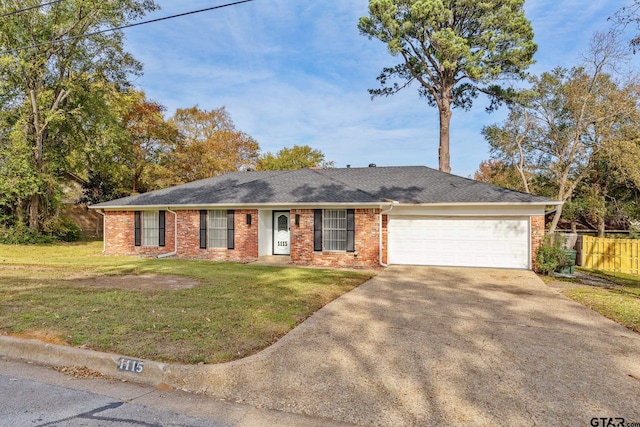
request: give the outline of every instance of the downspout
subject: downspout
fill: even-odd
[[[383,215],[388,213],[392,211],[393,207],[399,203],[397,201],[393,201],[389,208],[389,209],[380,212],[379,233],[379,265],[383,267],[387,267],[389,265],[383,262],[383,252],[382,235],[382,231]],[[387,247],[389,240],[387,235]],[[388,234],[388,222],[387,224],[387,232]],[[388,250],[387,253],[388,256]]]
[[[102,215],[103,219],[103,249],[102,253],[104,254],[106,251],[106,217],[103,210],[96,209],[96,212],[101,215]]]
[[[157,255],[157,258],[160,259],[169,257],[173,256],[177,254],[178,241],[177,224],[177,214],[176,212],[171,210],[167,206],[167,211],[174,215],[174,250],[173,252],[161,254]]]

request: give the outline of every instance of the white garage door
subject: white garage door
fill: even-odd
[[[484,267],[517,268],[529,269],[530,265],[529,254],[529,218],[444,218],[422,217],[391,217],[388,226],[388,252],[389,264]]]

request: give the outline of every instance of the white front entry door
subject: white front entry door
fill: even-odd
[[[290,255],[290,211],[277,211],[273,213],[273,226],[274,236],[273,243],[274,241],[273,255]]]

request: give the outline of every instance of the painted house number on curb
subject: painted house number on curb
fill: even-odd
[[[142,373],[144,368],[143,361],[136,360],[124,358],[120,358],[118,364],[118,370],[126,371],[135,373],[139,374]]]

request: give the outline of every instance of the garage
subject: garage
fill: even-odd
[[[528,217],[486,217],[470,218],[411,216],[389,217],[388,230],[388,254],[389,264],[507,268],[530,269],[530,230]]]

